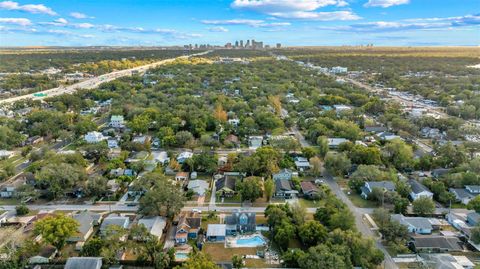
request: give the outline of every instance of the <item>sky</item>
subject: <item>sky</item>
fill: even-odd
[[[254,39],[272,45],[280,42],[283,46],[331,46],[372,44],[376,46],[480,46],[480,0],[213,0],[14,0],[4,1],[0,0],[0,46],[96,46],[100,45],[121,46],[163,46],[193,44],[207,44],[220,45],[237,40]]]

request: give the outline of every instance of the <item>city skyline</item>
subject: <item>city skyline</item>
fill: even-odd
[[[270,45],[280,43],[284,46],[345,45],[405,46],[478,46],[480,42],[480,19],[478,3],[472,0],[453,1],[409,0],[309,0],[303,1],[271,0],[187,1],[138,1],[134,4],[127,0],[113,1],[69,1],[68,5],[59,0],[37,1],[29,0],[23,1],[0,1],[0,46],[165,46],[191,44],[209,44],[223,46],[227,42],[256,39]]]

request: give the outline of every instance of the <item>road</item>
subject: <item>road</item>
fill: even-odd
[[[140,73],[144,72],[149,69],[175,61],[176,59],[185,58],[204,55],[212,51],[206,51],[204,52],[162,60],[157,62],[133,68],[113,72],[89,79],[65,87],[63,86],[59,87],[50,89],[43,91],[38,92],[35,94],[46,94],[46,96],[33,96],[33,94],[29,94],[0,100],[0,105],[13,103],[18,101],[27,99],[40,100],[46,98],[63,94],[71,94],[75,92],[80,89],[92,89],[97,87],[102,83],[111,81],[117,79],[121,77],[132,75],[134,73]]]
[[[394,261],[381,242],[381,240],[375,236],[375,235],[368,225],[364,222],[364,214],[371,214],[374,210],[371,208],[360,208],[355,206],[340,187],[332,176],[328,174],[324,174],[325,181],[336,196],[344,202],[348,206],[350,210],[354,214],[357,230],[365,237],[375,239],[377,248],[381,250],[385,254],[384,265],[384,269],[394,269],[398,268]]]

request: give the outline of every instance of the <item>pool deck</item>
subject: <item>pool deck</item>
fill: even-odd
[[[266,246],[267,242],[267,240],[262,234],[258,233],[254,233],[254,234],[247,235],[243,235],[231,236],[227,237],[225,241],[225,247],[228,248],[253,248],[257,247]],[[256,245],[252,246],[244,245],[238,245],[236,241],[240,239],[251,239],[256,237],[260,237],[263,241],[263,244]]]

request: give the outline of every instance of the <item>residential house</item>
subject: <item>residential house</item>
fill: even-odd
[[[132,138],[132,142],[135,143],[144,145],[150,142],[151,140],[151,136],[147,135],[138,135],[140,136],[136,136]]]
[[[108,139],[107,142],[108,147],[112,149],[113,148],[119,148],[118,140],[116,139]]]
[[[90,237],[94,230],[93,228],[95,224],[95,219],[99,220],[98,219],[98,216],[94,216],[99,214],[92,213],[87,211],[84,211],[73,215],[72,218],[77,221],[79,225],[77,233],[73,236],[67,239],[68,242],[86,242],[89,237]]]
[[[141,218],[138,222],[138,225],[142,225],[146,228],[149,233],[159,239],[162,237],[164,229],[165,229],[166,225],[166,218],[158,216],[154,216],[156,217],[145,217]]]
[[[118,168],[110,170],[109,174],[112,176],[117,177],[124,175],[125,169],[121,168]]]
[[[436,179],[438,179],[442,177],[450,172],[450,169],[448,168],[440,168],[436,169],[433,169],[431,173],[432,177]]]
[[[361,189],[362,192],[361,193],[362,198],[367,199],[368,199],[368,197],[375,187],[376,188],[380,188],[384,190],[385,191],[395,191],[395,185],[393,182],[389,181],[367,181],[369,182],[365,182],[365,184]]]
[[[471,212],[467,214],[467,220],[466,218],[467,223],[471,226],[478,226],[480,223],[480,214],[476,212]]]
[[[339,147],[340,145],[341,144],[349,141],[348,139],[342,138],[329,138],[327,139],[329,148],[335,149]]]
[[[43,141],[43,137],[39,136],[31,136],[33,137],[28,137],[22,144],[22,146],[30,145],[34,145],[39,143]]]
[[[190,180],[188,184],[187,188],[189,191],[193,191],[195,194],[200,196],[204,196],[207,191],[209,187],[209,183],[203,180]]]
[[[88,132],[84,137],[86,142],[89,143],[98,143],[104,140],[106,140],[106,138],[102,133],[95,131],[91,131],[93,132]]]
[[[252,233],[256,231],[256,214],[251,212],[235,212],[225,218],[226,230],[226,235],[235,235],[238,233]]]
[[[240,145],[240,141],[238,137],[238,136],[231,134],[229,134],[225,139],[224,141],[232,144],[238,147]]]
[[[308,170],[312,167],[311,166],[308,160],[309,159],[307,159],[303,157],[296,157],[294,158],[296,169],[301,172]]]
[[[183,164],[186,160],[193,157],[193,153],[192,152],[184,151],[185,152],[181,152],[177,157],[177,161],[179,164]]]
[[[224,197],[231,197],[235,195],[236,191],[236,184],[237,180],[242,180],[235,176],[227,175],[223,175],[223,176],[215,181],[216,194],[221,196]]]
[[[182,212],[179,217],[177,227],[175,233],[175,240],[176,244],[183,244],[187,243],[188,239],[194,239],[197,237],[201,224],[201,216],[196,212]]]
[[[387,127],[383,126],[366,126],[364,129],[365,132],[375,134],[384,132],[388,131]]]
[[[0,159],[6,159],[11,158],[14,154],[14,152],[13,151],[1,150],[0,151]]]
[[[421,135],[426,138],[435,139],[441,139],[444,137],[438,128],[436,128],[425,127],[421,129]]]
[[[386,141],[390,141],[394,139],[401,139],[401,137],[392,133],[386,132],[381,132],[383,133],[379,133],[378,136],[381,140]]]
[[[433,193],[425,186],[416,180],[410,179],[408,182],[411,188],[411,191],[409,195],[412,200],[415,200],[422,197],[426,197],[432,199],[433,197]]]
[[[473,269],[476,265],[465,256],[453,256],[448,253],[436,253],[434,254],[421,254],[422,262],[426,267],[425,268],[448,269]]]
[[[130,219],[128,217],[114,214],[107,216],[103,221],[100,227],[100,232],[102,235],[106,235],[109,228],[109,227],[116,226],[124,229],[128,229],[130,223]]]
[[[304,197],[308,199],[318,199],[319,197],[319,191],[317,186],[311,181],[301,181],[300,184]]]
[[[234,118],[232,119],[228,119],[228,123],[236,127],[240,124],[240,120],[238,118]]]
[[[480,185],[465,185],[465,189],[470,193],[476,195],[480,194]]]
[[[250,149],[255,150],[263,145],[263,136],[249,136],[248,140],[249,148]]]
[[[207,230],[207,240],[213,242],[221,242],[225,241],[226,233],[226,224],[209,224]]]
[[[111,194],[115,194],[120,188],[120,184],[114,179],[112,179],[107,181],[107,186],[108,192]]]
[[[290,180],[280,179],[275,181],[275,196],[277,197],[281,197],[287,199],[294,197],[298,194],[298,191],[294,189],[293,184]]]
[[[154,160],[158,163],[162,164],[163,165],[168,164],[170,160],[166,151],[152,151],[152,155]]]
[[[101,269],[102,267],[102,257],[71,257],[69,258],[68,258],[66,263],[64,269]]]
[[[42,246],[40,252],[36,255],[29,258],[29,264],[47,264],[55,257],[58,252],[56,248],[52,246],[44,246],[43,248]]]
[[[176,172],[175,180],[178,181],[187,181],[189,178],[189,173],[187,172],[178,172],[177,174]]]
[[[415,252],[421,252],[438,253],[456,251],[463,251],[462,247],[461,242],[458,237],[448,236],[414,236],[409,244]]]
[[[109,126],[115,128],[124,128],[125,126],[125,124],[124,117],[120,115],[112,115],[110,121]]]
[[[22,179],[18,179],[16,180],[10,184],[5,185],[0,191],[0,197],[3,198],[12,198],[16,193],[17,188],[25,184],[25,180],[24,182]]]
[[[396,214],[391,216],[391,220],[397,221],[402,225],[407,227],[409,233],[422,234],[431,234],[433,229],[432,225],[428,218],[420,217],[407,217],[400,214]]]
[[[291,180],[293,175],[293,171],[285,168],[285,169],[280,170],[278,173],[273,174],[273,176],[272,176],[274,181],[282,179],[285,180]]]
[[[476,189],[475,186],[469,186],[469,188],[468,189],[466,185],[465,188],[451,188],[450,187],[449,192],[453,193],[456,199],[456,201],[461,202],[461,203],[466,205],[467,204],[480,193],[476,192],[475,193]]]
[[[341,115],[341,114],[352,110],[352,107],[347,105],[343,105],[339,104],[340,105],[333,105],[333,106],[335,109],[337,116]]]

